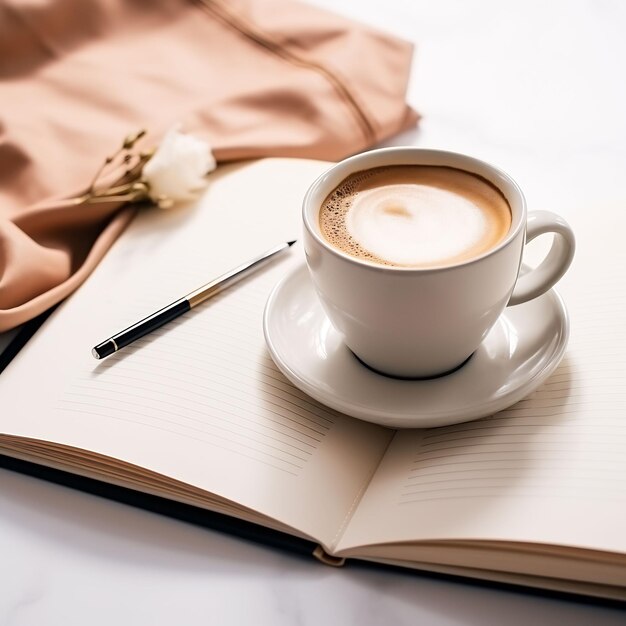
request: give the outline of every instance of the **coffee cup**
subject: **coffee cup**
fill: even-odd
[[[562,276],[571,264],[575,248],[575,235],[562,217],[547,211],[527,212],[525,197],[517,183],[501,169],[465,154],[400,146],[357,154],[332,166],[311,185],[303,201],[304,247],[311,278],[325,312],[351,351],[369,368],[387,375],[404,378],[427,378],[447,374],[464,364],[476,350],[506,307],[520,304],[546,293]],[[535,268],[520,275],[524,244],[544,233],[554,233],[553,243],[545,259]]]

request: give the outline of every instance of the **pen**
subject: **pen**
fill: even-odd
[[[296,241],[289,241],[276,246],[257,257],[231,270],[154,313],[97,345],[92,350],[92,355],[98,360],[106,357],[190,310],[201,303],[239,281],[250,273],[262,267],[277,254],[291,247]]]

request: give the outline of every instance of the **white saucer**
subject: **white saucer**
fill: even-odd
[[[507,308],[481,345],[467,363],[454,373],[436,379],[411,381],[394,379],[374,372],[364,366],[342,342],[341,338],[324,313],[308,274],[308,269],[303,265],[280,281],[270,295],[264,313],[264,334],[271,356],[282,373],[298,388],[327,406],[354,417],[394,428],[417,428],[449,425],[486,416],[509,407],[532,392],[553,372],[563,357],[569,334],[568,314],[560,296],[553,290],[527,303]]]

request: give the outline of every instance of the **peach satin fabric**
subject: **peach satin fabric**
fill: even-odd
[[[152,142],[174,121],[181,121],[185,130],[208,140],[218,161],[269,156],[290,156],[335,160],[368,147],[415,124],[418,116],[404,103],[412,50],[407,42],[312,7],[288,0],[112,0],[0,0],[0,332],[34,317],[71,293],[89,274],[131,218],[133,210],[109,203],[72,206],[54,198],[70,197],[83,190],[106,155],[113,153],[126,135],[142,128],[150,129]]]

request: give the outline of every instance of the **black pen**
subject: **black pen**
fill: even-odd
[[[289,241],[276,246],[257,257],[239,266],[197,289],[99,344],[92,349],[92,355],[97,359],[101,359],[110,355],[193,308],[204,301],[236,283],[251,272],[257,270],[279,253],[291,247],[296,241]]]

